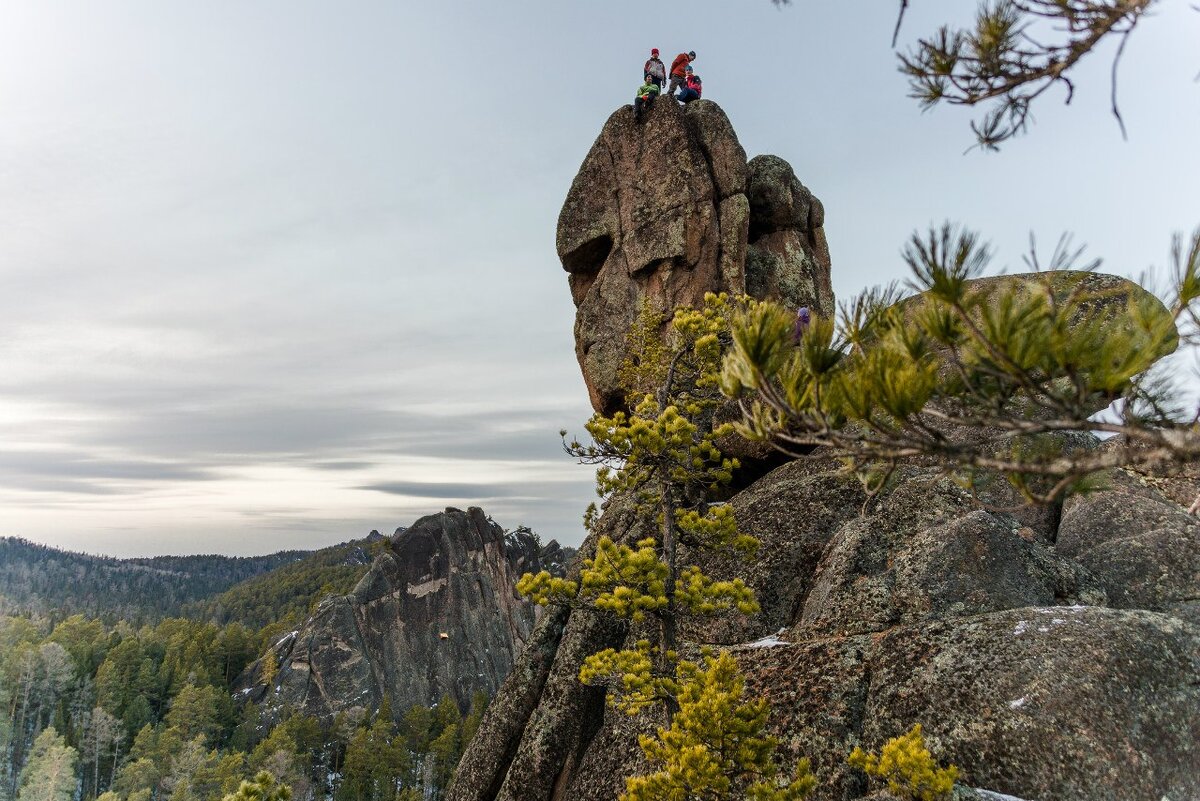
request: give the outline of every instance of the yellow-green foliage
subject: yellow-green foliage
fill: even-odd
[[[969,282],[983,271],[991,255],[973,234],[945,227],[913,240],[905,254],[922,295],[900,301],[894,291],[867,294],[849,306],[837,326],[830,317],[815,317],[798,343],[794,339],[795,312],[765,301],[737,311],[721,375],[722,392],[743,402],[747,417],[736,429],[745,437],[773,441],[796,452],[818,446],[851,458],[858,469],[876,462],[888,470],[900,460],[923,455],[939,456],[971,473],[990,470],[1005,476],[1031,500],[1058,498],[1093,469],[1064,457],[1064,432],[1100,429],[1139,438],[1193,461],[1200,445],[1185,424],[1171,423],[1169,395],[1161,383],[1140,378],[1150,365],[1177,345],[1176,321],[1200,300],[1200,244],[1187,259],[1171,314],[1150,294],[1126,283],[1114,284],[1081,272],[1060,272],[1030,280],[1010,279],[981,287]],[[1124,420],[1097,426],[1092,413],[1124,397]],[[979,431],[980,437],[947,439],[942,431],[948,426]],[[1172,426],[1191,442],[1172,446],[1173,439],[1152,433]],[[1056,434],[1050,448],[1030,441],[1044,432]]]
[[[753,592],[739,577],[729,581],[719,581],[711,579],[695,566],[688,566],[681,571],[676,588],[676,601],[679,606],[695,615],[708,616],[734,611],[747,615],[756,614],[760,609]]]
[[[524,574],[518,581],[516,588],[519,593],[539,605],[547,605],[553,603],[566,603],[575,598],[578,591],[578,586],[576,582],[554,576],[547,571],[542,571],[536,574],[530,573]]]
[[[607,537],[600,537],[595,557],[585,560],[581,574],[581,593],[595,608],[640,622],[647,614],[667,607],[666,584],[668,567],[658,555],[656,539],[649,538],[639,541],[634,548],[617,544]]]
[[[677,617],[759,612],[753,591],[740,579],[714,580],[696,566],[677,564],[681,546],[689,553],[724,551],[744,556],[757,550],[758,540],[738,531],[732,507],[712,502],[712,494],[730,482],[738,463],[722,454],[715,440],[731,429],[713,426],[712,415],[719,403],[718,368],[729,334],[730,312],[753,303],[709,294],[702,309],[679,309],[664,339],[660,315],[645,307],[630,334],[630,350],[639,356],[621,371],[632,411],[593,416],[585,426],[592,443],[569,442],[566,449],[584,462],[597,465],[597,493],[602,497],[620,495],[631,501],[644,529],[655,532],[630,546],[599,536],[594,555],[582,563],[578,584],[543,573],[522,577],[517,589],[538,603],[584,604],[633,622],[637,631],[651,635],[625,650],[607,649],[586,657],[578,675],[583,683],[608,687],[610,703],[631,716],[661,704],[671,724],[655,738],[641,738],[641,746],[650,761],[663,767],[654,775],[628,779],[627,801],[684,801],[688,799],[751,799],[755,801],[795,801],[808,793],[814,782],[804,762],[795,781],[778,786],[772,761],[775,743],[763,734],[768,712],[765,701],[747,701],[735,661],[727,655],[706,657],[703,665],[680,660],[675,650]],[[597,519],[594,505],[584,519],[592,530]]]
[[[657,675],[655,666],[661,654],[659,649],[652,646],[649,640],[639,640],[633,649],[618,650],[609,648],[587,657],[579,673],[581,683],[593,685],[604,684],[611,689],[610,702],[617,708],[629,715],[636,715],[651,705],[663,702],[676,694],[676,685],[674,676]],[[667,652],[666,658],[673,661],[677,656],[672,652]]]
[[[746,700],[744,682],[733,658],[724,653],[706,657],[702,666],[684,660],[678,665],[676,695],[679,707],[668,729],[660,729],[655,737],[643,736],[639,740],[644,753],[659,770],[649,775],[629,778],[621,801],[675,801],[679,799],[750,799],[754,801],[797,801],[806,797],[816,785],[807,760],[800,761],[794,780],[780,782],[776,777],[778,770],[773,758],[777,742],[763,733],[769,709],[764,699]]]
[[[250,781],[243,781],[236,792],[225,796],[223,801],[289,801],[292,795],[291,788],[285,784],[278,783],[273,775],[266,771],[261,771]]]
[[[886,781],[890,792],[902,798],[914,801],[940,801],[949,798],[959,770],[953,765],[942,769],[925,746],[920,724],[916,724],[910,731],[887,742],[878,755],[865,752],[857,746],[848,758],[848,763],[874,777]]]

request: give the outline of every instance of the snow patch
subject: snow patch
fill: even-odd
[[[1019,621],[1014,628],[1013,636],[1019,636],[1025,633],[1028,625],[1028,621]]]
[[[1009,704],[1010,708],[1014,709],[1018,709],[1024,706],[1027,700],[1027,696],[1021,696],[1023,697],[1010,701]]]
[[[284,635],[273,644],[272,649],[277,649],[282,645],[298,636],[298,630],[294,630]]]
[[[747,648],[766,648],[789,644],[779,639],[780,635],[785,634],[786,628],[781,628],[778,632],[750,643],[744,644]]]
[[[996,792],[979,788],[974,788],[977,795],[984,801],[1027,801],[1017,797]]]

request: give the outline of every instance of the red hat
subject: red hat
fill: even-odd
[[[653,48],[651,51],[652,56],[653,55],[657,55],[659,54],[659,50],[657,48]]]

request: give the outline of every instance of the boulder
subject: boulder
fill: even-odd
[[[875,496],[821,452],[776,466],[760,448],[753,480],[725,496],[743,529],[763,543],[751,559],[702,555],[697,560],[713,578],[744,578],[762,607],[755,617],[682,622],[680,651],[693,656],[705,645],[727,648],[741,664],[751,695],[767,698],[785,771],[807,756],[817,773],[817,801],[890,798],[885,789],[845,763],[854,746],[875,750],[920,722],[933,756],[962,770],[956,801],[1027,799],[1071,801],[1153,801],[1200,798],[1200,638],[1199,526],[1178,503],[1200,487],[1198,478],[1116,474],[1106,491],[1069,498],[1060,509],[1010,512],[1016,492],[1000,479],[971,494],[935,459],[916,459],[897,468]],[[577,306],[575,342],[595,408],[608,413],[622,404],[615,374],[626,355],[624,333],[644,302],[663,313],[709,289],[739,290],[832,314],[823,208],[783,160],[762,156],[746,162],[724,115],[707,101],[684,109],[660,101],[639,128],[626,108],[612,116],[577,177],[561,216],[557,242]],[[626,623],[580,607],[544,616],[531,648],[491,706],[448,794],[449,801],[610,801],[622,791],[624,777],[647,769],[636,739],[661,723],[652,715],[632,719],[605,705],[603,693],[576,680],[584,658],[604,648],[628,646],[650,634],[649,623]],[[1041,280],[1056,294],[1081,290],[1113,326],[1130,324],[1129,305],[1152,300],[1139,286],[1110,275],[1060,273],[979,279],[975,292],[1036,291]],[[639,520],[627,499],[610,500],[583,553],[602,535],[631,543],[654,521]],[[1065,437],[1066,448],[1114,447],[1087,435]],[[949,438],[998,436],[966,429],[944,432]],[[904,301],[907,315],[925,302],[919,297]],[[723,225],[737,218],[737,237]],[[1161,354],[1145,353],[1147,367]]]
[[[1200,521],[1162,491],[1170,487],[1173,480],[1157,478],[1122,469],[1109,472],[1106,489],[1074,495],[1065,500],[1055,546],[1057,552],[1076,561],[1097,577],[1115,607],[1173,612],[1200,623]],[[1183,493],[1184,500],[1193,493]]]
[[[1138,284],[1120,276],[1088,271],[1052,270],[1041,272],[983,277],[967,281],[967,294],[984,306],[996,306],[1002,298],[1010,293],[1048,293],[1056,303],[1065,303],[1070,297],[1080,302],[1068,323],[1068,331],[1079,331],[1083,325],[1104,325],[1106,331],[1134,330],[1143,316],[1158,316],[1165,322],[1170,314],[1161,301]],[[929,301],[927,295],[920,294],[903,299],[897,304],[906,320],[914,320]],[[1144,370],[1177,348],[1178,338],[1174,337],[1157,350],[1149,350],[1140,354],[1142,361],[1137,369]],[[1093,411],[1098,412],[1111,402],[1112,398],[1098,400]],[[1036,415],[1043,412],[1031,404],[1027,414]],[[977,309],[973,314],[978,321],[980,316]]]
[[[816,799],[858,799],[878,789],[844,762],[856,744],[873,750],[920,721],[934,755],[963,769],[962,799],[998,793],[1020,798],[1084,800],[1187,798],[1196,794],[1200,689],[1200,630],[1177,614],[1108,607],[1107,584],[1054,546],[1055,530],[1037,536],[1013,515],[978,508],[971,496],[933,467],[903,468],[877,497],[867,499],[857,481],[820,459],[782,465],[730,499],[744,530],[763,539],[760,553],[745,563],[714,558],[704,565],[714,576],[743,576],[762,600],[760,616],[684,626],[688,643],[723,643],[739,658],[752,692],[771,700],[771,723],[785,767],[810,757],[820,781]],[[565,613],[569,620],[542,692],[529,716],[505,721],[510,737],[472,741],[463,766],[487,763],[488,770],[455,780],[452,801],[549,801],[563,798],[606,801],[621,790],[623,777],[645,769],[635,735],[654,730],[653,718],[631,720],[605,707],[599,694],[574,680],[585,656],[646,634],[608,626],[592,612]],[[627,542],[641,534],[627,506],[615,503],[605,513],[605,533]],[[507,704],[507,685],[496,702]]]

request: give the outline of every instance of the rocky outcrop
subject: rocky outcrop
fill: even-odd
[[[494,695],[535,628],[537,610],[515,593],[515,582],[525,572],[552,568],[558,573],[569,555],[555,541],[544,547],[524,528],[508,534],[476,507],[465,512],[454,508],[423,518],[395,535],[350,595],[326,598],[302,628],[289,634],[273,645],[279,671],[271,687],[262,680],[262,663],[254,664],[243,678],[240,698],[256,701],[276,716],[296,710],[325,719],[341,711],[377,708],[385,695],[390,696],[393,710],[398,716],[414,705],[431,705],[447,692],[465,709],[477,689]]]
[[[1128,525],[1131,537],[1169,522],[1149,517],[1141,528],[1120,517],[1096,518],[1082,531],[1084,503],[1098,509],[1105,492],[1069,499],[1061,524],[1038,533],[1010,514],[979,509],[967,492],[932,468],[906,468],[883,495],[868,500],[855,478],[799,460],[778,468],[731,499],[743,528],[763,540],[762,554],[746,564],[707,564],[715,575],[742,575],[763,601],[759,617],[688,628],[690,640],[732,646],[755,692],[769,698],[784,761],[810,757],[821,783],[817,799],[860,799],[872,789],[844,760],[856,744],[872,750],[920,721],[934,754],[961,767],[965,783],[1021,798],[1130,801],[1197,797],[1200,782],[1200,628],[1182,612],[1183,596],[1200,588],[1186,561],[1173,573],[1179,552],[1160,552],[1156,568],[1175,577],[1151,594],[1123,591],[1121,563],[1075,560],[1079,538],[1102,541],[1107,532]],[[449,797],[455,801],[611,800],[622,789],[622,777],[644,768],[634,735],[654,726],[605,709],[596,694],[573,680],[585,655],[625,640],[622,626],[589,613],[562,611],[542,622],[544,638],[559,644],[536,653],[542,690],[537,700],[529,675],[511,677],[497,699],[521,698],[522,712],[489,713]],[[605,533],[630,539],[639,533],[618,505],[606,512]],[[1200,543],[1189,522],[1173,517],[1172,528],[1197,553]],[[1143,503],[1174,504],[1153,486],[1139,486]]]
[[[616,376],[627,355],[626,333],[645,304],[667,319],[677,305],[700,305],[706,292],[747,293],[812,307],[817,313],[833,313],[833,302],[820,203],[800,184],[785,161],[772,157],[749,162],[724,112],[712,101],[698,101],[683,107],[665,100],[655,103],[642,124],[634,121],[631,107],[622,107],[609,118],[578,172],[559,216],[556,247],[576,306],[576,351],[595,410],[611,413],[625,403]]]
[[[1200,479],[1115,472],[1104,490],[1070,497],[1059,509],[1005,511],[1019,500],[1007,482],[995,481],[974,497],[932,460],[916,460],[897,469],[876,496],[816,451],[811,458],[774,467],[728,499],[743,530],[760,539],[762,548],[751,560],[705,559],[704,570],[717,578],[743,577],[761,601],[760,615],[682,625],[685,651],[704,644],[727,648],[739,660],[753,693],[768,699],[783,762],[809,757],[819,781],[818,801],[891,798],[845,762],[855,745],[872,750],[920,722],[934,755],[961,768],[958,800],[1008,798],[1054,801],[1153,801],[1200,798],[1200,527],[1185,510],[1200,488]],[[598,410],[609,408],[625,329],[643,298],[673,304],[709,281],[739,275],[721,266],[715,210],[740,172],[713,168],[733,134],[711,104],[686,111],[661,102],[642,129],[622,110],[610,119],[571,190],[559,227],[559,249],[575,294],[580,360]],[[643,632],[584,608],[545,615],[462,759],[449,801],[612,801],[623,788],[623,777],[646,770],[635,736],[655,729],[653,717],[630,718],[605,705],[601,691],[578,683],[578,670],[588,654],[635,641]],[[778,158],[758,157],[746,167],[744,189],[748,210],[742,278],[750,291],[823,310],[831,300],[821,206]],[[1116,326],[1125,308],[1149,297],[1129,282],[1109,276],[1061,274],[1038,277],[1058,289],[1086,284]],[[593,535],[629,543],[646,533],[624,499],[611,499]],[[687,160],[660,187],[639,181],[638,170],[653,151],[655,158]],[[674,252],[665,231],[709,231],[676,262],[645,254]],[[1126,447],[1083,435],[1068,438],[1069,448]],[[974,291],[989,292],[1025,278],[978,281]],[[693,178],[707,188],[695,196],[675,189]],[[652,145],[662,139],[680,146],[664,158]],[[946,431],[947,438],[981,436],[977,430]]]

